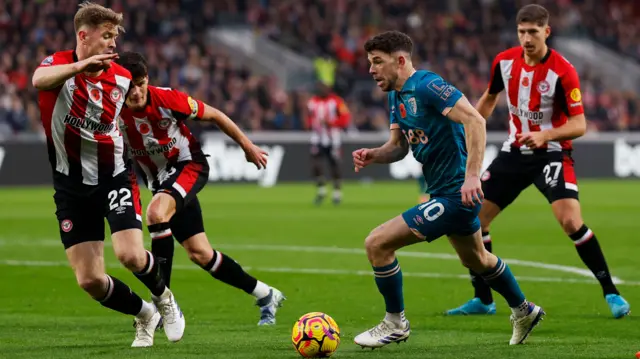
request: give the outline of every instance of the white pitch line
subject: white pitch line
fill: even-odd
[[[373,272],[364,270],[346,270],[319,268],[301,268],[279,267],[242,267],[247,271],[298,274],[333,275],[372,276]],[[529,282],[568,283],[593,284],[597,284],[597,281],[590,279],[549,277],[525,276],[516,276],[518,281]],[[0,265],[24,267],[69,267],[68,263],[63,261],[47,261],[15,260],[0,260]],[[460,274],[425,272],[403,272],[404,277],[434,278],[443,279],[458,279],[469,280],[469,275]],[[175,264],[172,269],[180,270],[201,271],[202,269],[194,264],[193,265]],[[115,263],[107,263],[106,268],[124,268],[121,264]],[[627,282],[622,283],[625,285],[636,286],[640,286],[640,282]]]
[[[305,252],[324,253],[347,254],[359,254],[366,255],[364,249],[351,248],[331,247],[292,246],[274,245],[236,244],[220,244],[215,247],[222,248],[244,250],[275,251]],[[506,258],[501,258],[510,265],[518,265],[528,267],[538,268],[575,274],[590,278],[595,278],[593,274],[590,270],[569,266]],[[398,251],[397,255],[401,257],[430,258],[448,260],[459,260],[457,255],[442,253],[416,252],[409,251]],[[624,284],[623,280],[617,277],[612,277],[614,284]]]
[[[364,249],[355,248],[308,246],[274,245],[261,244],[214,244],[214,248],[251,251],[299,252],[346,254],[366,255]],[[596,279],[590,270],[570,266],[507,258],[501,258],[510,265],[517,265],[527,267],[545,269],[560,272],[575,274],[592,279]],[[27,246],[31,247],[46,246],[58,246],[62,248],[60,241],[51,239],[19,240],[8,240],[0,238],[0,246]],[[437,253],[406,251],[400,251],[396,253],[401,257],[428,258],[459,261],[459,259],[456,255],[444,253]],[[620,277],[613,276],[612,281],[616,284],[624,284],[625,282]],[[106,240],[105,245],[110,246],[110,242]]]

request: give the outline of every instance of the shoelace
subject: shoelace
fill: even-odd
[[[370,330],[369,333],[372,336],[383,336],[386,330],[387,331],[390,329],[384,321],[383,321],[375,327]]]
[[[136,321],[136,338],[140,340],[140,337],[145,337],[145,339],[149,338],[151,336],[149,332],[146,327],[148,326],[150,320],[148,321]]]
[[[175,305],[174,304],[173,297],[171,297],[167,300],[167,304],[163,305],[162,308],[163,319],[165,323],[175,323],[176,321],[177,313],[173,310]]]

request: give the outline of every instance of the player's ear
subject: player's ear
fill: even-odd
[[[551,26],[547,25],[545,28],[545,39],[546,39],[550,36],[551,32]]]
[[[406,59],[404,55],[400,54],[398,56],[398,64],[402,66],[404,66],[406,63]]]

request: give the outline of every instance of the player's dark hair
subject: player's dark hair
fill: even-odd
[[[544,26],[548,24],[550,15],[546,8],[540,5],[536,4],[531,4],[525,6],[521,8],[517,14],[516,19],[516,24],[527,23],[533,23],[539,26]]]
[[[388,31],[379,34],[369,39],[364,45],[364,50],[368,53],[375,51],[380,51],[384,53],[389,54],[399,51],[403,51],[411,54],[413,49],[413,42],[407,34],[397,31]]]
[[[148,75],[148,70],[147,62],[143,55],[139,53],[135,52],[124,52],[119,54],[119,58],[116,59],[116,63],[122,66],[130,72],[134,80],[144,77]]]

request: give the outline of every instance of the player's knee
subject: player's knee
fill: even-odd
[[[157,205],[151,204],[147,210],[146,216],[147,224],[149,225],[169,222],[170,219],[167,212],[164,209]]]
[[[105,295],[104,291],[106,287],[106,279],[103,274],[102,276],[87,275],[85,276],[81,275],[77,277],[77,282],[80,288],[81,288],[90,295],[95,298],[99,298]]]
[[[366,237],[365,242],[365,247],[367,255],[370,261],[378,259],[387,255],[390,251],[385,246],[385,237],[383,231],[378,227],[370,232],[370,234]]]
[[[577,216],[571,215],[563,215],[558,219],[563,229],[567,235],[571,235],[571,234],[575,233],[582,227],[583,223],[582,219]]]
[[[482,273],[489,269],[490,265],[489,264],[490,261],[489,256],[489,252],[484,251],[482,252],[471,252],[465,255],[460,256],[459,258],[463,266],[474,271],[478,273]]]
[[[189,259],[194,263],[200,266],[205,266],[211,261],[213,252],[210,248],[208,251],[202,248],[188,248],[187,252]]]
[[[125,251],[120,252],[115,254],[117,257],[121,264],[131,271],[135,272],[139,272],[143,270],[147,263],[148,257],[146,251],[141,251],[141,253],[135,252]]]

